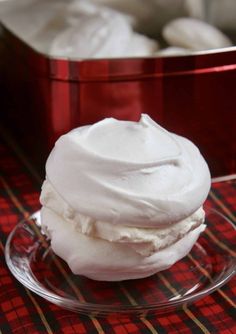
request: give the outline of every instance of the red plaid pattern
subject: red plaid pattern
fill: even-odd
[[[219,290],[191,305],[175,312],[146,318],[116,318],[111,316],[106,318],[85,317],[60,308],[44,300],[31,292],[18,283],[10,273],[5,263],[4,256],[4,244],[9,233],[20,220],[40,208],[38,200],[40,188],[40,182],[35,181],[35,176],[25,166],[21,159],[1,140],[0,145],[0,159],[1,163],[0,180],[0,256],[1,260],[0,275],[1,290],[0,295],[0,334],[7,334],[12,333],[16,334],[27,333],[33,334],[42,333],[63,333],[67,334],[74,333],[85,334],[89,333],[130,334],[160,334],[174,334],[179,333],[188,334],[192,333],[229,334],[236,333],[236,315],[235,311],[236,295],[236,278],[232,280]],[[208,200],[208,205],[218,209],[231,219],[235,220],[236,204],[236,180],[213,184]],[[168,284],[168,272],[163,272],[159,277],[165,286],[167,295],[170,288]],[[219,230],[219,240],[221,233],[230,240],[226,227],[222,225]],[[148,298],[152,298],[151,294]]]

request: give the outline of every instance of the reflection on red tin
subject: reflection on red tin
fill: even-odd
[[[46,157],[58,137],[73,128],[81,125],[90,124],[107,117],[137,121],[142,113],[146,113],[169,130],[188,137],[198,146],[208,162],[213,176],[224,175],[236,172],[236,118],[235,114],[236,80],[236,47],[230,50],[197,54],[193,55],[157,58],[141,58],[73,61],[48,58],[36,52],[13,35],[3,27],[0,65],[2,101],[4,110],[2,119],[24,148],[30,155],[39,168],[43,168]]]

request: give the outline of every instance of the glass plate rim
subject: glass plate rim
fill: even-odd
[[[8,267],[13,276],[24,286],[43,298],[66,309],[83,313],[83,311],[97,312],[97,311],[106,313],[130,313],[140,311],[150,311],[159,309],[164,310],[184,305],[201,299],[201,298],[210,294],[224,285],[236,274],[236,262],[232,271],[227,271],[223,277],[214,282],[212,282],[204,289],[172,301],[157,302],[155,303],[136,305],[125,304],[119,305],[99,304],[88,302],[83,303],[77,300],[74,300],[64,297],[58,295],[45,288],[41,288],[42,284],[36,279],[38,285],[36,286],[25,280],[19,277],[11,264],[10,255],[10,244],[17,229],[28,221],[32,219],[39,228],[41,226],[35,221],[40,211],[40,209],[27,218],[20,221],[13,229],[8,236],[5,246],[5,259]],[[236,231],[236,227],[232,221],[224,214],[213,208],[205,206],[206,211],[218,215],[234,228],[235,233]],[[67,306],[63,306],[66,302]]]

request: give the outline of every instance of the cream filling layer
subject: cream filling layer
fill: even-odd
[[[42,208],[41,212],[42,220],[44,228],[51,238],[51,247],[56,254],[66,261],[73,273],[79,275],[83,275],[92,279],[106,281],[119,281],[129,279],[134,279],[146,277],[163,270],[167,269],[180,259],[187,255],[197,240],[201,232],[205,230],[205,225],[203,224],[191,231],[175,243],[154,253],[150,256],[144,256],[139,254],[133,249],[129,245],[116,242],[111,242],[101,239],[85,235],[76,231],[73,225],[66,222],[59,216],[52,211],[46,208]]]
[[[156,252],[173,244],[198,227],[204,222],[205,214],[203,208],[201,207],[188,217],[180,221],[156,228],[144,228],[129,226],[118,224],[96,220],[92,218],[79,213],[72,208],[56,191],[52,185],[47,179],[43,185],[40,199],[45,211],[50,210],[64,221],[65,226],[73,227],[73,230],[82,234],[93,238],[105,240],[109,242],[122,244],[130,247],[137,253],[143,256],[151,256]],[[44,229],[50,238],[51,236],[50,228],[43,222]]]

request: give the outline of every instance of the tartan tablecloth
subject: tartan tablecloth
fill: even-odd
[[[193,304],[173,313],[132,319],[127,317],[119,318],[112,317],[100,318],[85,316],[62,309],[42,299],[21,285],[10,273],[5,263],[4,254],[4,246],[8,235],[15,225],[23,218],[39,209],[39,194],[42,181],[28,161],[18,149],[13,150],[7,143],[0,139],[0,254],[1,258],[0,275],[0,334],[8,334],[13,333],[17,334],[26,333],[34,334],[39,333],[90,333],[129,334],[142,333],[166,333],[170,334],[177,333],[193,333],[232,334],[236,333],[236,278],[231,279],[226,285],[208,296]],[[229,181],[214,183],[208,199],[208,204],[214,207],[226,215],[230,219],[235,222],[236,204],[236,179]]]

